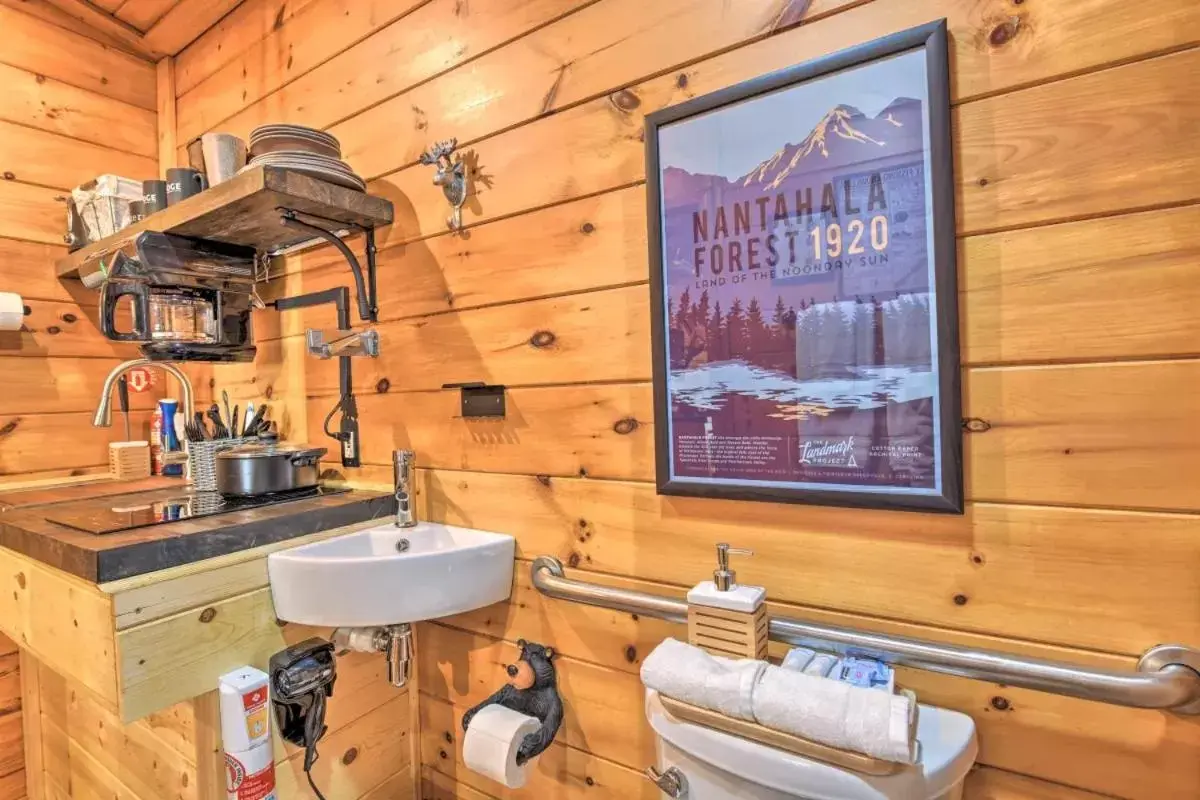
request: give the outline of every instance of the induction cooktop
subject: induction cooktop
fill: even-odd
[[[237,511],[244,511],[312,498],[341,494],[349,489],[320,486],[292,491],[248,497],[224,497],[218,492],[171,489],[153,492],[110,496],[60,504],[46,511],[43,517],[48,521],[88,533],[99,535]]]

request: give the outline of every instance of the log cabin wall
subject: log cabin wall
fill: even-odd
[[[105,171],[137,178],[157,176],[156,89],[154,65],[20,11],[0,5],[0,86],[0,252],[0,291],[17,292],[25,299],[26,321],[21,332],[0,332],[0,373],[6,377],[0,400],[0,477],[7,482],[108,470],[108,441],[124,438],[119,413],[112,430],[92,428],[91,420],[105,376],[118,361],[137,356],[135,348],[110,342],[100,333],[96,320],[97,294],[76,281],[58,281],[52,262],[65,254],[65,198],[71,189]],[[147,438],[153,395],[132,395],[134,438]]]
[[[7,485],[108,471],[107,442],[124,437],[109,431],[92,428],[91,418],[105,376],[118,361],[135,355],[133,348],[114,345],[102,336],[96,324],[96,295],[75,281],[59,283],[52,262],[64,253],[65,193],[101,172],[151,177],[157,173],[154,65],[102,45],[85,36],[6,6],[0,7],[0,167],[0,291],[20,293],[25,300],[24,330],[0,333],[0,372],[4,377],[0,401],[0,481]],[[0,800],[26,797],[22,731],[23,719],[19,655],[13,642],[0,636]],[[132,397],[134,430],[146,437],[155,398],[150,394]]]
[[[259,123],[285,121],[325,128],[341,139],[348,162],[396,205],[397,223],[380,236],[381,359],[354,364],[367,463],[351,480],[388,483],[393,448],[417,450],[424,517],[514,533],[520,544],[512,602],[419,628],[420,760],[424,797],[658,797],[640,770],[655,760],[637,673],[642,658],[674,625],[542,598],[529,586],[529,561],[543,552],[563,558],[574,577],[672,595],[709,575],[714,541],[727,540],[758,551],[739,571],[744,580],[765,585],[777,611],[799,617],[1093,665],[1130,668],[1142,651],[1160,642],[1200,643],[1200,506],[1190,478],[1198,453],[1200,188],[1200,100],[1186,76],[1200,75],[1200,7],[1192,0],[811,0],[523,0],[249,0],[177,58],[178,144],[211,129],[246,135]],[[648,112],[771,71],[944,16],[950,27],[965,416],[988,423],[966,437],[966,515],[954,517],[666,498],[654,493],[642,120]],[[905,669],[901,679],[927,702],[962,710],[977,720],[982,749],[967,791],[973,800],[1193,797],[1200,793],[1200,725],[1191,720]],[[458,718],[500,683],[522,637],[557,647],[567,723],[522,792],[509,792],[463,768]],[[332,309],[259,319],[260,360],[250,368],[218,368],[216,380],[240,397],[270,396],[292,435],[325,442],[319,424],[335,401],[336,366],[303,357],[303,328],[332,326]],[[445,201],[416,157],[432,141],[453,136],[466,148],[475,186],[461,236],[447,233]],[[273,289],[277,296],[350,283],[345,264],[327,248],[287,260]],[[505,421],[465,422],[444,383],[476,380],[507,384],[509,412]]]

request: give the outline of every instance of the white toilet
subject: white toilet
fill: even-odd
[[[864,775],[673,718],[664,710],[655,691],[646,691],[646,715],[657,736],[658,771],[665,773],[674,768],[687,786],[672,796],[689,800],[919,800],[961,800],[964,780],[978,753],[973,719],[961,713],[920,704],[918,718],[918,738],[921,748],[921,762],[884,777]]]

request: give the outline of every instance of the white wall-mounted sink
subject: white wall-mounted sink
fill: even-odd
[[[425,522],[410,528],[398,528],[389,523],[268,555],[269,580],[277,618],[285,621],[316,626],[352,627],[389,625],[438,618],[480,608],[509,598],[514,568],[515,539],[508,535]]]

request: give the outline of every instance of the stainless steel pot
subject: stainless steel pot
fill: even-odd
[[[217,453],[215,466],[217,489],[223,495],[245,497],[315,487],[319,483],[320,460],[327,452],[328,448],[286,444],[245,444]]]

